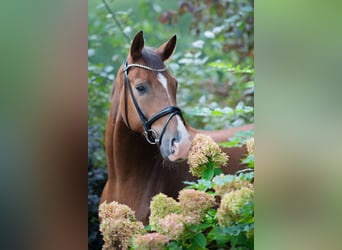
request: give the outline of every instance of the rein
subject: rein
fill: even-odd
[[[141,121],[144,128],[144,134],[148,143],[153,144],[161,144],[162,138],[164,134],[169,123],[173,116],[178,115],[183,119],[181,110],[175,106],[170,106],[166,107],[160,111],[155,114],[148,120],[141,110],[134,95],[131,85],[128,78],[128,69],[132,67],[137,67],[142,68],[146,70],[157,72],[162,72],[167,70],[167,67],[160,69],[154,69],[150,67],[144,65],[138,64],[129,64],[126,58],[123,71],[124,73],[124,85],[125,107],[125,111],[126,121],[128,126],[131,131],[136,132],[131,129],[128,118],[127,101],[127,88],[128,88],[136,110],[139,116]],[[159,137],[157,132],[151,128],[152,124],[159,119],[167,115],[170,114],[165,123],[164,124],[162,131]]]

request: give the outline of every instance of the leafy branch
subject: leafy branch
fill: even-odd
[[[126,33],[125,33],[123,28],[120,22],[117,18],[115,14],[111,9],[106,0],[102,0],[102,1],[105,6],[107,10],[111,15],[111,16],[118,27],[123,35],[126,39],[128,43],[130,43],[130,39]]]

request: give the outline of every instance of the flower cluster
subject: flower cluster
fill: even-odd
[[[230,226],[234,221],[238,221],[241,215],[240,212],[241,208],[248,202],[253,200],[253,197],[254,193],[253,189],[246,187],[241,187],[240,189],[232,191],[223,195],[220,206],[217,211],[217,215],[218,221],[221,226]]]
[[[102,220],[100,227],[105,242],[103,249],[113,249],[158,250],[165,249],[170,241],[177,241],[176,244],[182,243],[188,244],[189,240],[194,237],[194,228],[201,228],[201,223],[210,224],[217,226],[228,227],[236,224],[241,224],[244,228],[243,232],[248,239],[254,238],[254,225],[250,218],[254,219],[253,204],[254,188],[252,184],[243,177],[234,175],[221,175],[204,179],[209,183],[206,187],[210,192],[201,191],[194,189],[184,189],[179,192],[178,201],[161,193],[153,197],[150,206],[151,213],[149,219],[150,228],[154,231],[147,233],[144,228],[142,223],[136,220],[133,212],[128,206],[120,204],[116,202],[109,203],[103,203],[100,205],[99,214]],[[227,164],[228,158],[226,154],[222,152],[219,146],[213,141],[211,137],[201,134],[197,134],[193,141],[189,154],[188,162],[190,166],[190,172],[196,177],[208,176],[217,172],[213,170]],[[245,143],[249,154],[253,154],[254,150],[254,138]],[[216,214],[214,210],[207,211],[211,208],[217,208],[217,205],[219,205]],[[200,180],[197,185],[191,186],[199,188]],[[215,193],[211,194],[214,188]],[[215,202],[220,200],[220,204]],[[206,217],[206,214],[211,216]]]
[[[168,236],[172,239],[178,240],[177,239],[181,238],[185,232],[185,227],[184,223],[186,218],[182,215],[174,213],[172,213],[159,220],[159,226],[160,224],[161,231],[163,234]]]
[[[162,194],[159,194],[152,199],[151,206],[150,224],[152,229],[171,238],[169,239],[175,240],[183,238],[189,233],[186,228],[187,225],[198,224],[202,222],[207,210],[215,205],[215,200],[214,196],[206,193],[205,192],[192,189],[184,189],[179,194],[179,202]]]
[[[188,224],[199,224],[203,219],[205,215],[206,210],[207,210],[215,205],[215,200],[214,196],[206,193],[202,191],[191,189],[183,189],[185,190],[181,190],[178,197],[183,216],[185,216],[186,220],[185,222]]]
[[[166,236],[159,233],[147,233],[149,234],[139,235],[134,238],[134,242],[135,248],[133,249],[140,250],[160,250],[164,249],[165,245],[170,241],[170,238]]]
[[[255,150],[254,141],[254,137],[253,137],[247,141],[246,144],[247,150],[249,154],[254,154],[254,148]]]
[[[151,213],[149,218],[149,222],[151,226],[152,229],[156,231],[161,231],[159,220],[172,213],[174,213],[179,214],[181,211],[179,203],[172,198],[168,197],[164,194],[161,193],[155,196],[154,196],[151,202],[150,207]]]
[[[100,205],[99,210],[99,215],[102,220],[100,226],[100,230],[103,236],[104,242],[103,249],[112,250],[120,248],[124,250],[129,248],[131,242],[131,238],[135,235],[140,234],[144,232],[144,228],[143,224],[135,219],[134,213],[128,206],[120,204],[114,201],[110,203],[105,202]]]
[[[244,180],[240,180],[234,179],[233,181],[229,182],[228,181],[223,183],[222,185],[216,184],[214,185],[214,189],[217,195],[222,196],[229,192],[241,189],[242,187],[246,187],[251,189],[253,188],[253,184],[248,181]]]
[[[188,163],[190,167],[190,171],[193,175],[197,177],[201,177],[203,173],[210,165],[216,168],[226,165],[228,160],[228,156],[222,152],[219,146],[215,143],[211,137],[203,134],[197,134],[194,139],[193,139],[188,158]]]

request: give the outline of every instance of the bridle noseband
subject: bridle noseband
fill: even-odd
[[[137,67],[156,72],[162,72],[167,70],[167,67],[160,69],[154,69],[150,67],[144,65],[138,64],[129,64],[126,58],[123,71],[124,73],[124,89],[125,107],[125,111],[126,121],[129,129],[133,131],[130,126],[128,118],[127,105],[127,93],[126,89],[128,88],[135,107],[144,128],[144,134],[147,140],[150,144],[154,144],[158,143],[161,144],[162,138],[164,134],[169,123],[173,116],[178,115],[183,119],[181,110],[175,106],[170,106],[166,107],[152,116],[149,120],[147,119],[141,110],[134,95],[131,85],[128,78],[128,69],[131,67]],[[162,131],[159,137],[157,132],[151,128],[152,124],[159,119],[167,115],[170,114],[165,123],[164,124]]]

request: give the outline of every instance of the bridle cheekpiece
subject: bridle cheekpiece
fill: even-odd
[[[132,67],[138,67],[147,70],[157,72],[163,72],[167,70],[167,67],[159,69],[155,69],[144,65],[138,64],[129,64],[126,58],[123,69],[124,75],[124,87],[125,109],[125,113],[127,125],[129,129],[133,131],[130,126],[128,118],[127,99],[127,88],[128,88],[136,110],[139,116],[141,121],[144,128],[144,134],[148,143],[153,144],[161,144],[162,138],[164,134],[169,123],[173,116],[178,115],[183,119],[181,109],[175,106],[170,106],[166,107],[152,116],[149,120],[148,120],[141,110],[134,95],[131,85],[128,78],[128,69]],[[159,137],[157,132],[151,128],[152,124],[159,119],[167,115],[169,115],[164,125],[161,133]]]

